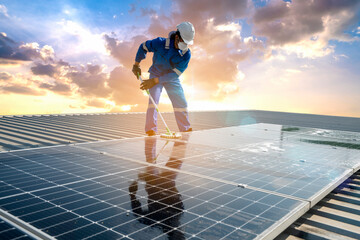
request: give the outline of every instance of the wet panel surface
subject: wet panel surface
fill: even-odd
[[[164,237],[176,236],[182,238],[189,236],[195,236],[201,239],[206,239],[210,236],[221,238],[231,235],[241,234],[250,238],[261,234],[265,229],[274,225],[276,221],[268,213],[274,206],[286,200],[285,196],[270,204],[257,202],[271,195],[214,180],[205,179],[194,175],[181,172],[182,160],[172,158],[168,162],[167,167],[160,167],[153,163],[144,164],[139,162],[135,162],[71,147],[61,147],[12,153],[1,163],[11,168],[24,173],[29,170],[29,175],[34,179],[39,178],[46,182],[52,183],[55,175],[59,179],[65,179],[69,175],[75,178],[73,182],[54,185],[41,189],[36,188],[30,191],[25,191],[0,199],[0,205],[2,209],[7,211],[50,235],[60,239],[108,236],[119,237],[127,236],[134,239]],[[278,207],[281,212],[279,218],[286,217],[306,204],[298,200],[293,206]],[[52,169],[51,174],[46,174],[42,171],[30,172],[40,164],[46,169]],[[103,165],[114,165],[114,169],[99,168],[95,171],[98,161]],[[84,169],[103,173],[89,176]],[[8,171],[4,179],[12,179],[14,172]],[[244,219],[234,223],[231,218]],[[64,163],[68,164],[73,167],[64,169]],[[64,155],[58,155],[61,150]],[[86,164],[82,161],[86,157]],[[47,155],[48,162],[44,160]],[[261,209],[256,204],[261,204]]]
[[[202,131],[184,134],[181,140],[169,141],[154,137],[143,140],[119,141],[95,144],[85,144],[80,146],[112,155],[123,155],[124,149],[139,149],[143,148],[144,150],[137,151],[136,156],[143,160],[167,167],[171,166],[167,159],[182,159],[182,171],[206,177],[231,182],[235,184],[244,184],[262,190],[270,191],[308,200],[314,200],[320,191],[334,183],[359,166],[360,153],[359,149],[340,146],[333,146],[311,142],[309,139],[316,141],[329,142],[328,136],[324,136],[314,129],[293,127],[284,127],[280,125],[266,124],[258,124],[251,126],[244,126]],[[358,141],[359,133],[350,135],[339,131],[333,131],[331,137],[337,136],[337,141]],[[241,139],[240,144],[236,139]]]
[[[50,235],[60,239],[78,238],[101,239],[105,238],[114,239],[125,237],[129,239],[163,239],[173,238],[182,239],[192,238],[203,239],[252,239],[265,236],[283,223],[291,217],[299,216],[309,207],[308,200],[331,185],[334,181],[359,163],[359,151],[356,147],[357,135],[335,134],[324,136],[313,130],[275,125],[258,124],[248,127],[236,127],[184,134],[180,141],[167,141],[156,137],[152,137],[55,147],[6,153],[0,153],[0,207]],[[345,139],[353,145],[334,145],[334,137],[338,143]]]

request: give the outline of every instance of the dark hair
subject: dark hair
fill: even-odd
[[[170,35],[170,39],[173,39],[174,40],[176,35],[177,35],[181,38],[180,32],[177,30],[177,31],[173,33]]]

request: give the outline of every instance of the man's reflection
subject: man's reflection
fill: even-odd
[[[138,181],[134,181],[129,187],[129,191],[131,200],[132,212],[138,217],[138,221],[147,225],[153,225],[161,228],[163,232],[168,234],[168,239],[186,239],[180,227],[179,228],[182,215],[184,208],[181,195],[176,187],[176,182],[175,182],[178,172],[170,169],[180,170],[182,163],[182,158],[184,157],[186,148],[186,142],[175,142],[172,151],[171,155],[165,166],[169,169],[156,167],[155,165],[146,166],[146,173],[139,173],[138,180],[145,181],[145,187],[148,197],[148,207],[146,210],[142,208],[141,203],[136,197],[136,193],[138,189]],[[145,140],[145,153],[147,162],[155,164],[158,156],[156,153],[156,144],[157,138],[153,137],[147,137]],[[183,135],[183,140],[187,140],[189,135]],[[160,152],[164,149],[169,142],[166,142]],[[146,218],[142,218],[141,216],[146,216]]]

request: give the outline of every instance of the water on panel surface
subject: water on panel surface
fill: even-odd
[[[244,184],[255,188],[287,195],[307,200],[314,200],[318,193],[336,182],[359,166],[360,158],[360,149],[346,145],[347,141],[360,142],[359,134],[335,131],[331,131],[331,136],[322,136],[322,130],[269,124],[254,124],[256,125],[235,127],[201,131],[184,134],[181,140],[169,141],[153,137],[144,140],[118,141],[109,142],[102,144],[85,144],[80,146],[105,153],[125,156],[135,151],[136,158],[142,161],[151,158],[160,165],[166,166],[167,159],[176,157],[183,160],[182,170],[203,176],[232,182],[236,184]],[[337,143],[344,143],[336,146],[326,143],[333,142],[335,135]]]
[[[258,124],[246,127],[235,127],[194,132],[183,135],[181,140],[169,141],[156,137],[151,137],[123,140],[118,140],[6,153],[0,153],[0,208],[43,231],[60,239],[78,238],[101,239],[114,239],[124,237],[131,239],[186,239],[194,237],[200,239],[251,239],[264,237],[291,217],[300,216],[309,206],[308,202],[344,174],[359,165],[359,151],[356,147],[358,136],[345,133],[331,133],[330,137],[321,135],[318,130],[268,124]],[[344,141],[353,144],[343,146]]]
[[[0,198],[0,205],[2,209],[50,235],[59,239],[80,238],[99,238],[103,237],[114,238],[127,236],[131,239],[156,238],[162,239],[170,238],[183,239],[195,236],[201,239],[207,239],[211,236],[218,238],[236,239],[240,237],[246,239],[253,239],[260,235],[267,229],[274,226],[277,221],[305,207],[306,203],[254,190],[241,188],[234,185],[193,175],[182,171],[183,161],[175,155],[168,159],[164,167],[155,163],[151,154],[145,154],[146,159],[144,163],[129,160],[72,147],[53,148],[16,152],[1,155],[2,183],[8,187],[4,191],[18,190]],[[144,154],[150,149],[143,148]],[[177,145],[172,147],[176,152]]]

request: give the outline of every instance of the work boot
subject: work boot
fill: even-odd
[[[153,136],[157,134],[156,133],[154,130],[150,130],[145,133],[149,136]]]
[[[189,128],[189,129],[184,132],[192,132],[193,131],[192,128]]]

